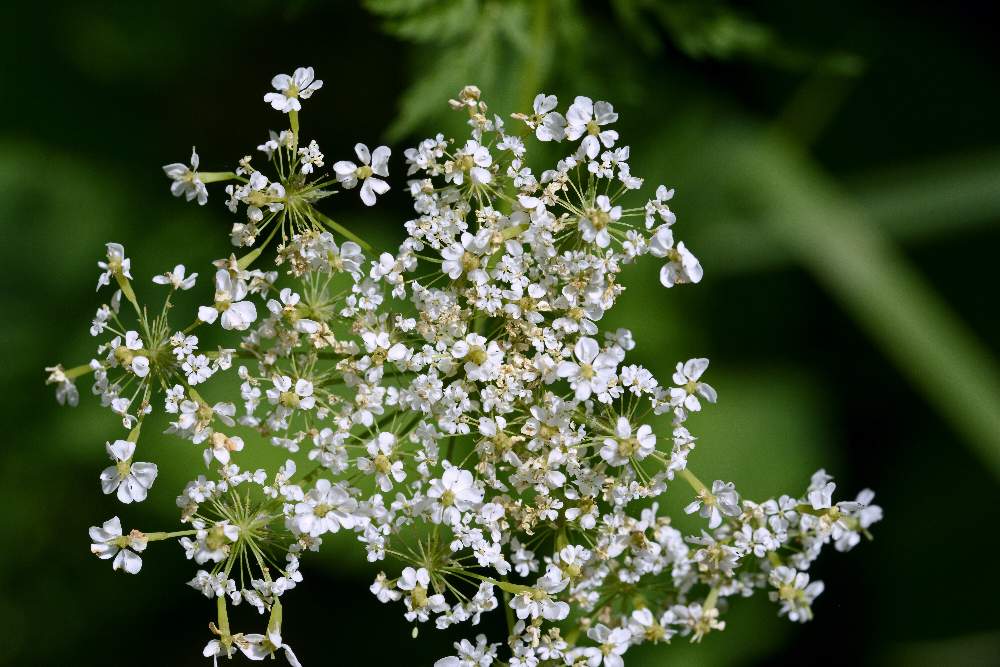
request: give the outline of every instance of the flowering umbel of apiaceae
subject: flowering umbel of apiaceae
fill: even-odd
[[[601,321],[625,288],[618,280],[623,267],[652,254],[666,288],[700,282],[703,267],[674,231],[673,191],[660,185],[646,201],[634,201],[644,179],[632,174],[611,103],[578,96],[563,113],[555,96],[539,94],[528,112],[492,115],[477,88],[469,85],[449,105],[468,116],[469,137],[454,141],[438,134],[405,151],[406,185],[415,209],[398,249],[379,252],[318,208],[331,194],[356,188],[369,207],[390,188],[390,149],[356,144],[353,159],[328,163],[317,142],[300,138],[299,113],[322,85],[310,67],[275,77],[265,100],[289,122],[230,171],[201,172],[199,156],[163,167],[174,195],[205,205],[212,183],[225,183],[226,206],[237,216],[229,241],[240,249],[202,273],[210,284],[195,311],[178,317],[174,296],[205,285],[181,265],[154,277],[145,290],[166,292],[159,314],[139,300],[133,264],[121,244],[108,243],[97,285],[112,291],[89,328],[100,344],[88,365],[48,368],[59,402],[78,403],[77,380],[93,375],[92,392],[119,417],[123,429],[103,443],[110,462],[94,483],[124,504],[160,498],[156,467],[139,434],[156,411],[166,412],[167,431],[200,449],[204,463],[176,498],[180,525],[169,531],[126,530],[118,515],[90,529],[93,553],[127,573],[140,574],[143,552],[154,542],[173,540],[196,566],[189,586],[217,604],[203,655],[262,659],[279,652],[297,666],[282,629],[282,598],[304,580],[299,560],[337,532],[353,533],[370,563],[384,562],[370,589],[379,602],[398,604],[406,623],[476,627],[485,613],[506,616],[508,636],[464,639],[436,665],[622,665],[631,646],[683,637],[696,641],[725,627],[722,601],[764,589],[787,619],[806,622],[824,586],[807,572],[826,544],[846,552],[882,517],[870,491],[836,503],[831,478],[819,470],[800,493],[750,501],[730,481],[698,479],[689,462],[697,441],[686,420],[717,401],[704,357],[682,360],[665,383],[627,357],[635,343],[628,329],[602,330]],[[658,499],[668,492],[679,496],[703,528],[685,536],[662,511]],[[268,617],[261,632],[241,632],[230,626],[229,609],[246,604]],[[287,450],[278,469],[250,469],[241,460],[261,446]],[[564,157],[541,171],[528,160],[529,143],[557,143]],[[207,350],[198,337],[211,327],[231,343]]]

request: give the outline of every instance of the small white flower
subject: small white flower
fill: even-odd
[[[552,95],[538,94],[533,101],[533,109],[534,115],[530,126],[534,126],[536,138],[541,141],[560,141],[566,136],[567,119],[560,113],[554,110],[558,103],[556,96]]]
[[[99,261],[97,266],[104,271],[99,277],[97,287],[98,291],[101,286],[110,284],[111,278],[120,275],[128,279],[132,278],[130,271],[130,259],[125,257],[123,245],[111,242],[106,244],[107,250],[107,261]]]
[[[633,438],[632,428],[627,418],[623,416],[618,418],[615,427],[615,437],[604,439],[604,445],[600,451],[600,456],[611,465],[618,466],[626,464],[633,457],[637,460],[643,460],[655,450],[656,437],[649,425],[641,425]]]
[[[328,479],[319,479],[314,487],[306,494],[303,500],[295,506],[293,518],[289,520],[290,525],[296,532],[318,537],[328,532],[338,532],[341,528],[352,529],[357,520],[354,514],[358,508],[357,501],[348,494],[341,484],[333,485]]]
[[[579,218],[579,227],[583,239],[589,243],[594,243],[601,248],[607,248],[610,244],[611,238],[609,229],[611,225],[619,220],[623,214],[621,206],[611,206],[610,199],[605,195],[598,195],[596,199],[594,208],[587,210],[585,215]]]
[[[633,635],[628,629],[621,627],[611,629],[600,622],[588,631],[587,637],[598,643],[603,660],[604,667],[624,667],[624,661],[621,656],[628,650]]]
[[[183,264],[177,264],[173,270],[153,277],[152,281],[157,284],[166,285],[171,285],[174,290],[189,290],[194,286],[198,274],[194,273],[189,276],[185,276],[186,270]]]
[[[300,172],[305,175],[311,174],[317,168],[324,166],[324,155],[320,151],[318,144],[315,140],[311,140],[308,147],[299,148],[299,155],[301,167]]]
[[[313,67],[299,67],[294,71],[293,75],[281,74],[275,76],[270,83],[277,92],[272,92],[265,94],[264,101],[270,104],[274,109],[285,113],[302,110],[300,100],[310,98],[312,94],[323,86],[323,81],[315,78]]]
[[[465,175],[468,174],[473,184],[487,184],[491,182],[493,177],[488,167],[492,165],[493,160],[488,148],[475,140],[468,140],[464,146],[456,153],[453,168],[446,176],[446,180],[457,185],[462,185],[465,180]]]
[[[193,146],[190,167],[181,163],[171,163],[162,167],[166,176],[172,180],[171,187],[171,193],[176,197],[184,196],[187,202],[197,199],[199,205],[207,204],[208,194],[206,186],[199,177],[198,170],[200,162],[199,157]]]
[[[132,463],[132,459],[135,449],[135,443],[127,440],[117,440],[113,443],[106,443],[107,453],[116,464],[105,469],[100,476],[102,489],[105,494],[110,494],[116,491],[118,499],[123,503],[140,502],[146,498],[149,490],[154,483],[158,470],[156,464],[141,462]]]
[[[669,288],[676,284],[691,283],[699,283],[703,276],[703,270],[698,259],[680,242],[674,247],[673,233],[670,228],[665,226],[657,230],[652,239],[649,246],[651,254],[656,257],[665,257],[669,262],[660,269],[660,283]]]
[[[101,527],[93,526],[89,528],[89,535],[92,542],[91,552],[102,559],[113,559],[113,570],[122,570],[130,574],[136,574],[141,570],[142,560],[138,554],[145,550],[147,543],[145,535],[134,529],[126,538],[123,534],[120,518],[116,516],[103,523]]]
[[[613,377],[617,362],[612,356],[600,352],[600,347],[596,340],[588,337],[581,337],[574,346],[573,353],[576,361],[561,361],[558,367],[558,375],[569,380],[571,387],[574,391],[577,400],[587,400],[593,392],[602,392],[608,385],[609,380]]]
[[[393,482],[402,483],[406,476],[402,460],[393,461],[392,458],[396,444],[396,438],[392,433],[382,432],[377,435],[375,439],[369,442],[366,448],[369,458],[362,457],[358,459],[358,469],[367,474],[373,474],[382,492],[389,492],[393,486]]]
[[[244,655],[251,660],[258,661],[273,657],[278,650],[283,650],[287,661],[293,667],[302,667],[290,646],[283,643],[280,633],[275,630],[269,630],[266,635],[253,633],[249,634],[244,634],[240,640],[234,642]]]
[[[824,585],[822,581],[817,581],[810,583],[808,573],[798,571],[794,568],[783,566],[777,566],[771,571],[768,578],[770,584],[778,590],[769,592],[770,600],[780,602],[780,615],[786,616],[793,622],[805,622],[812,619],[811,603],[824,591]]]
[[[292,378],[288,376],[277,376],[272,379],[273,387],[267,390],[267,397],[272,405],[281,405],[285,407],[306,410],[312,409],[315,405],[314,388],[310,381],[300,378],[293,383]]]
[[[215,275],[215,307],[199,306],[198,316],[200,320],[209,324],[214,323],[221,313],[221,324],[223,329],[242,331],[247,329],[256,319],[257,315],[255,305],[251,302],[243,299],[248,295],[247,284],[242,280],[238,279],[234,280],[228,271],[220,268]]]
[[[733,483],[725,483],[720,480],[715,480],[710,491],[704,489],[699,492],[697,499],[684,508],[685,513],[690,514],[697,512],[704,518],[709,518],[709,528],[714,529],[721,525],[723,515],[734,517],[740,515],[740,499]]]
[[[433,480],[427,493],[428,498],[432,499],[433,522],[438,523],[457,524],[461,517],[461,513],[473,508],[483,500],[484,491],[476,486],[471,472],[457,467],[451,467],[445,470],[441,478]]]
[[[362,164],[360,166],[350,161],[339,161],[334,164],[334,172],[339,183],[346,189],[352,189],[357,186],[358,182],[362,182],[361,193],[361,200],[368,206],[373,206],[376,201],[376,195],[382,195],[391,188],[386,181],[381,178],[388,178],[388,160],[392,151],[386,146],[379,146],[371,153],[365,144],[359,143],[355,146],[355,153]]]
[[[705,358],[695,358],[682,363],[678,362],[672,380],[678,386],[670,389],[671,404],[692,412],[697,412],[701,410],[701,405],[699,397],[713,404],[717,401],[717,393],[711,385],[699,380],[709,366],[709,360]]]
[[[582,152],[591,160],[595,159],[600,151],[601,145],[610,149],[618,139],[618,133],[613,130],[602,130],[601,127],[614,122],[618,119],[618,114],[614,112],[612,104],[602,101],[594,102],[588,97],[578,96],[568,110],[566,118],[568,122],[565,135],[572,141],[584,136],[581,146]]]
[[[209,439],[209,447],[204,451],[203,455],[207,467],[213,459],[224,465],[229,464],[232,452],[242,451],[244,447],[244,441],[238,436],[227,436],[217,431],[212,433]]]

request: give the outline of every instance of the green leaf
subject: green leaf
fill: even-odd
[[[730,162],[746,198],[757,205],[761,223],[847,310],[930,403],[945,417],[986,465],[1000,477],[1000,374],[991,355],[883,232],[812,162],[775,135],[734,134],[723,138],[731,149]]]

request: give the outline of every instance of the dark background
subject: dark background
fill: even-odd
[[[721,402],[692,425],[703,438],[691,464],[703,478],[733,479],[751,497],[800,492],[821,465],[837,477],[841,498],[871,485],[886,513],[872,543],[821,559],[814,573],[828,584],[811,625],[792,626],[763,599],[735,602],[727,630],[694,647],[681,643],[628,653],[628,665],[764,665],[769,664],[1000,665],[996,526],[1000,444],[996,257],[1000,231],[1000,89],[995,71],[997,9],[959,2],[734,3],[406,0],[373,3],[259,2],[6,3],[0,13],[3,84],[0,131],[0,224],[5,272],[0,323],[6,439],[0,453],[0,494],[4,519],[0,566],[0,664],[198,664],[214,605],[184,585],[195,569],[168,543],[148,549],[140,576],[124,577],[89,555],[86,528],[122,510],[97,490],[105,440],[115,429],[115,417],[94,405],[84,381],[79,409],[59,409],[44,382],[43,365],[85,363],[93,353],[87,329],[95,308],[96,265],[108,239],[125,243],[139,285],[180,261],[206,275],[209,260],[228,254],[229,215],[219,188],[201,209],[171,198],[159,165],[185,160],[196,143],[204,170],[227,170],[286,120],[260,101],[273,74],[312,64],[326,84],[302,112],[303,134],[318,139],[328,162],[351,157],[354,141],[392,144],[392,193],[371,212],[352,195],[330,202],[337,218],[377,244],[390,245],[408,217],[401,152],[431,132],[460,125],[444,103],[463,83],[478,83],[497,112],[524,109],[538,90],[559,94],[564,107],[577,93],[614,102],[636,174],[677,187],[678,234],[701,257],[707,276],[698,287],[666,291],[658,286],[652,261],[625,274],[629,290],[606,324],[632,327],[639,343],[634,357],[663,376],[676,360],[708,355]],[[469,629],[440,633],[426,626],[414,641],[398,606],[381,606],[366,590],[375,569],[349,538],[304,561],[306,582],[285,599],[285,635],[305,664],[428,665]],[[201,453],[148,429],[162,474],[148,502],[124,510],[124,523],[168,531],[176,519],[173,500]]]

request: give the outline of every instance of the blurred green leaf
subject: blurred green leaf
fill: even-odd
[[[669,35],[676,47],[692,58],[711,58],[719,60],[732,60],[743,58],[790,69],[804,69],[811,68],[842,75],[855,75],[862,69],[862,60],[854,54],[837,51],[822,53],[815,49],[796,47],[769,26],[746,15],[743,11],[717,0],[678,0],[666,2],[662,0],[612,0],[611,4],[624,28],[637,38],[640,45],[649,52],[656,52],[661,46],[656,24]]]
[[[814,164],[779,137],[742,132],[727,135],[731,164],[740,182],[739,188],[765,229],[817,278],[894,361],[901,372],[950,423],[985,464],[1000,477],[1000,377],[994,359],[875,224]]]

